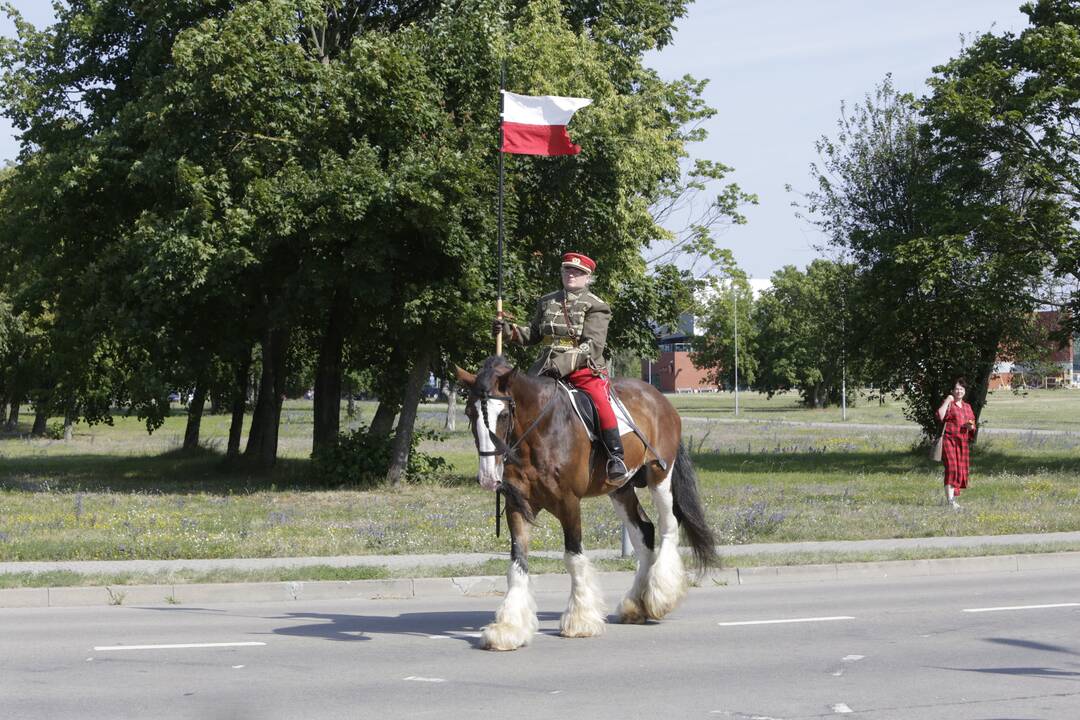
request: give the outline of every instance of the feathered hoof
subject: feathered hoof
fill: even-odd
[[[483,627],[481,633],[481,648],[496,651],[508,651],[517,649],[528,644],[532,637],[533,632],[529,629],[507,623],[499,623],[495,622]]]
[[[628,597],[623,599],[618,610],[617,616],[619,624],[643,624],[648,620],[648,616],[640,603]]]
[[[655,620],[659,620],[675,610],[687,593],[688,585],[684,577],[679,581],[666,584],[651,584],[647,587],[642,599],[644,608],[648,617]]]
[[[560,632],[563,637],[572,638],[581,638],[598,636],[604,633],[606,623],[604,617],[598,613],[581,613],[569,611],[562,615],[560,623]]]

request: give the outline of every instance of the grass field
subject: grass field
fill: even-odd
[[[0,440],[0,560],[111,559],[427,553],[505,550],[507,540],[494,538],[494,501],[475,481],[476,460],[472,440],[464,428],[422,448],[448,458],[452,471],[438,478],[425,478],[396,490],[328,487],[310,472],[311,402],[290,401],[283,417],[280,465],[269,475],[224,474],[219,468],[227,418],[209,415],[202,424],[206,450],[192,455],[178,452],[185,419],[180,412],[150,437],[135,419],[118,418],[114,427],[78,427],[72,442],[10,438]],[[707,511],[721,543],[883,538],[1080,530],[1080,435],[1012,434],[982,436],[973,456],[973,487],[960,499],[965,509],[956,513],[943,507],[939,468],[914,449],[919,432],[904,422],[897,403],[852,409],[845,425],[836,411],[801,410],[792,397],[740,396],[740,420],[735,422],[731,395],[674,396],[687,420],[685,438],[694,458]],[[987,426],[1072,430],[1080,416],[1080,393],[1059,390],[994,396],[985,416]],[[584,504],[585,547],[618,547],[620,526],[606,499]],[[535,550],[561,550],[561,531],[549,516],[542,515],[532,537]],[[440,427],[440,406],[425,406],[423,422]],[[370,418],[374,405],[361,403],[356,421]]]

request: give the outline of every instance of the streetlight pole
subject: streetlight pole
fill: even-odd
[[[734,375],[735,397],[735,416],[739,415],[739,393],[738,370],[738,341],[737,318],[737,294],[734,279],[732,277],[733,305],[734,352]]]
[[[842,420],[847,421],[846,385],[846,336],[843,317],[842,320]]]

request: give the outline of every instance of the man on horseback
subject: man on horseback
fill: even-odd
[[[588,290],[596,265],[595,261],[583,254],[570,252],[563,255],[561,275],[563,289],[543,296],[539,300],[529,325],[518,325],[497,319],[493,326],[494,334],[502,333],[505,339],[526,346],[541,344],[545,347],[539,358],[529,369],[530,375],[546,375],[564,380],[588,394],[597,409],[600,425],[600,435],[608,454],[607,478],[614,483],[624,480],[628,473],[616,417],[610,402],[607,369],[603,355],[611,312],[609,305]]]

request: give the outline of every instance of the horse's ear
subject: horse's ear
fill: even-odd
[[[457,382],[470,388],[475,384],[476,379],[476,375],[469,372],[455,365],[454,371]]]
[[[497,386],[500,392],[504,393],[508,392],[508,387],[518,372],[516,368],[511,368],[509,371],[498,377]]]

